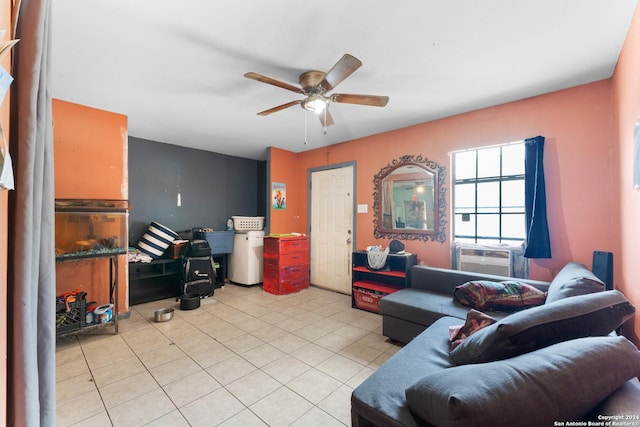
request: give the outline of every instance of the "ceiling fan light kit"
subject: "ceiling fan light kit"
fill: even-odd
[[[316,113],[317,114],[322,113],[328,106],[330,99],[323,96],[319,94],[313,94],[308,97],[301,102],[301,106],[305,109]]]
[[[326,93],[332,90],[361,66],[362,62],[350,54],[346,54],[326,73],[315,70],[306,71],[299,76],[299,87],[253,72],[246,73],[244,77],[302,94],[307,96],[304,100],[292,101],[257,113],[258,115],[265,116],[299,104],[304,109],[316,113],[320,121],[325,128],[335,123],[328,111],[329,103],[343,103],[383,107],[388,103],[389,97],[385,96],[350,94],[334,94],[330,95]]]

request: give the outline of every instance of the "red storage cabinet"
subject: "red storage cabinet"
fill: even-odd
[[[263,255],[263,289],[267,292],[278,295],[283,295],[299,291],[309,287],[309,253],[308,238],[305,236],[287,236],[277,237],[269,236],[264,238]]]

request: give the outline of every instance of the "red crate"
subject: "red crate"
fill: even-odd
[[[304,289],[308,288],[308,280],[286,280],[279,282],[269,281],[265,280],[263,283],[263,290],[270,293],[277,295],[285,295],[297,292]]]
[[[270,254],[271,253],[307,252],[309,251],[309,244],[306,236],[288,236],[290,237],[266,238],[264,240],[264,253]]]
[[[380,300],[385,296],[400,289],[395,287],[382,285],[377,283],[364,281],[353,282],[352,290],[356,307],[365,310],[377,313],[380,313]]]
[[[273,263],[280,268],[285,267],[296,266],[304,264],[308,264],[308,252],[286,253],[277,253],[265,252],[263,257],[263,261],[265,265],[268,263]]]
[[[298,266],[294,266],[281,268],[277,268],[276,264],[272,262],[265,262],[263,276],[263,290],[270,293],[278,295],[283,295],[293,293],[309,287],[309,265],[305,264]]]

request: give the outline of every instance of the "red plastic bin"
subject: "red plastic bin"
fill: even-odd
[[[370,312],[380,313],[380,300],[385,296],[399,290],[399,288],[383,285],[377,283],[364,281],[358,281],[353,284],[352,290],[356,307]]]

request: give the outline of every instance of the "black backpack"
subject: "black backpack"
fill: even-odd
[[[198,257],[185,257],[183,263],[183,277],[181,291],[184,294],[196,294],[203,298],[208,297],[213,295],[216,281],[216,271],[214,262],[210,253],[208,256]]]

